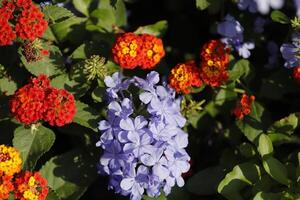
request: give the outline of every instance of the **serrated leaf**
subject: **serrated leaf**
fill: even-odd
[[[79,199],[86,190],[89,185],[94,181],[97,176],[96,172],[97,172],[95,164],[96,164],[96,160],[89,154],[82,149],[77,149],[52,158],[42,167],[40,171],[43,176],[47,179],[49,187],[54,190],[57,195],[62,199],[70,199],[75,200]]]
[[[116,22],[116,20],[113,12],[111,11],[113,10],[108,9],[100,8],[102,9],[97,9],[93,11],[90,15],[91,19],[94,19],[95,23],[92,24],[94,24],[98,27],[101,32],[112,32],[113,28],[113,26]]]
[[[32,74],[36,76],[40,75],[41,74],[45,74],[49,76],[52,76],[61,74],[65,72],[64,64],[64,60],[62,54],[59,49],[58,47],[52,45],[50,46],[46,46],[46,48],[44,48],[50,52],[49,56],[43,56],[40,60],[33,62],[28,62],[22,53],[21,47],[18,52],[20,56],[20,58],[26,69]]]
[[[272,11],[271,15],[271,19],[275,22],[277,22],[283,24],[288,24],[290,23],[290,19],[282,12],[278,10],[273,10],[275,11]]]
[[[90,88],[89,84],[85,83],[82,83],[75,80],[70,79],[68,75],[67,74],[63,74],[61,75],[60,75],[51,80],[51,84],[52,86],[57,88],[64,89],[72,93],[77,99],[84,95],[88,90]]]
[[[135,32],[137,34],[145,34],[145,33],[153,35],[158,37],[162,37],[165,33],[168,27],[168,24],[166,20],[163,20],[151,25],[143,26],[139,27]]]
[[[45,153],[50,150],[50,149],[54,143],[55,139],[55,135],[52,130],[49,129],[43,126],[39,126],[36,130],[26,129],[22,126],[14,130],[13,146],[17,148],[20,151],[22,160],[23,161],[22,166],[23,170],[33,170],[39,158]]]
[[[201,10],[204,10],[210,6],[210,1],[208,0],[196,0],[196,7]]]
[[[90,5],[92,2],[92,0],[73,0],[72,2],[75,8],[80,12],[86,16],[89,16],[89,9]]]
[[[261,157],[263,157],[267,155],[269,155],[273,153],[273,147],[271,139],[266,135],[265,134],[261,134],[259,138],[258,147],[258,152],[260,153]]]
[[[85,27],[85,23],[87,19],[88,18],[75,17],[71,17],[61,22],[50,25],[52,31],[58,41],[63,42],[69,40],[67,41],[71,41],[74,43],[81,43],[82,41],[85,37],[86,32]]]
[[[234,64],[233,68],[229,71],[229,80],[233,80],[234,81],[242,77],[247,76],[250,72],[250,63],[249,61],[245,59],[242,59],[238,61]]]
[[[251,163],[244,163],[235,166],[232,171],[228,173],[218,186],[218,192],[228,199],[237,200],[243,200],[242,195],[241,197],[240,191],[248,185],[252,185],[258,180],[261,175],[260,169],[258,165]]]
[[[211,195],[216,193],[219,182],[221,181],[225,174],[222,167],[220,166],[215,166],[213,167],[207,168],[198,172],[190,178],[186,184],[187,189],[192,193],[198,195]]]
[[[45,15],[46,20],[52,24],[58,22],[60,22],[64,20],[74,16],[72,12],[66,8],[53,5],[48,5],[43,8],[43,12]]]
[[[78,124],[91,129],[97,132],[98,123],[99,119],[98,113],[91,107],[90,106],[79,101],[76,101],[76,106],[77,112],[72,121]]]
[[[263,158],[263,166],[266,172],[275,180],[280,183],[284,185],[289,185],[290,181],[288,178],[288,175],[286,167],[278,160],[275,158],[271,156],[266,156],[268,157]]]
[[[297,128],[298,124],[298,118],[296,114],[294,113],[293,113],[289,115],[289,116],[279,120],[274,123],[268,130],[268,132],[278,133],[282,134],[286,134],[290,135],[293,134],[295,129]]]

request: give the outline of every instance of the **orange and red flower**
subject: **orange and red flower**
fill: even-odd
[[[0,172],[8,176],[12,176],[16,173],[18,173],[21,169],[22,162],[19,151],[16,148],[3,145],[0,145]]]
[[[44,178],[42,176],[39,172],[31,172],[27,171],[23,173],[21,173],[16,177],[15,184],[15,198],[21,200],[45,200],[47,196],[48,192],[47,180]]]
[[[203,46],[203,47],[200,54],[201,56],[200,75],[203,82],[213,87],[217,87],[227,80],[229,76],[227,70],[228,65],[229,61],[229,49],[219,40],[212,40],[208,42]]]
[[[181,92],[187,94],[190,92],[190,88],[193,87],[199,87],[203,84],[200,78],[199,70],[196,65],[195,61],[189,61],[185,63],[178,64],[172,69],[170,74],[169,77],[169,83],[171,87],[175,89],[177,93]]]
[[[151,69],[156,66],[165,55],[165,53],[163,43],[161,39],[156,37],[149,34],[144,34],[140,36],[142,40],[142,49],[141,54],[142,52],[141,58],[142,56],[141,60],[140,65],[142,69]]]
[[[239,119],[239,120],[244,118],[244,116],[249,115],[251,111],[251,105],[255,99],[255,96],[251,95],[252,96],[249,96],[245,94],[243,94],[240,100],[237,104],[235,108],[234,108],[232,112],[237,117],[235,118]]]
[[[24,9],[19,15],[17,19],[17,23],[15,28],[17,36],[22,39],[24,40],[28,40],[32,41],[37,38],[42,37],[48,26],[48,22],[44,19],[44,15],[38,7],[32,4],[28,9]]]
[[[74,96],[65,90],[61,89],[52,88],[49,93],[45,99],[46,107],[47,108],[44,114],[43,115],[43,119],[53,126],[63,126],[63,125],[71,123],[75,114],[76,114],[76,108]]]
[[[0,172],[0,200],[5,200],[9,198],[9,195],[12,190],[13,192],[14,187],[12,181],[13,176],[9,176],[5,174],[1,171]]]
[[[141,53],[142,41],[140,37],[133,33],[130,32],[122,34],[116,39],[112,49],[113,60],[123,68],[128,69],[133,69],[139,65],[141,57],[140,58]]]

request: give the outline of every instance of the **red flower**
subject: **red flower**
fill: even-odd
[[[71,123],[75,114],[76,114],[76,108],[74,96],[65,90],[61,89],[52,88],[47,96],[45,100],[45,102],[47,109],[43,116],[43,119],[53,126],[62,126],[66,124]]]
[[[166,55],[165,54],[164,48],[162,40],[154,36],[148,34],[144,34],[140,36],[142,40],[142,49],[141,54],[142,52],[141,58],[140,65],[142,69],[151,69],[160,62],[161,58],[162,58]]]
[[[233,110],[233,114],[235,115],[237,119],[243,119],[246,115],[250,114],[251,110],[251,105],[255,99],[255,96],[252,95],[250,96],[245,95],[247,94],[243,94],[240,100],[237,104],[235,108]]]
[[[123,68],[128,69],[132,69],[138,66],[140,62],[141,58],[141,51],[142,41],[140,37],[133,33],[129,32],[127,33],[121,34],[116,40],[113,46],[112,51],[113,60]]]
[[[15,198],[21,200],[45,200],[47,196],[48,192],[47,180],[44,178],[42,176],[39,172],[32,172],[26,171],[25,173],[21,173],[16,177],[15,184]]]
[[[195,61],[188,61],[188,62],[180,64],[178,64],[172,69],[168,79],[169,79],[169,83],[171,87],[175,89],[177,93],[181,92],[187,94],[190,92],[189,88],[194,87],[200,87],[202,84],[202,80],[201,82],[199,71],[196,65]]]
[[[296,81],[299,86],[300,84],[300,67],[294,67],[293,70],[293,77],[295,81]]]
[[[43,89],[32,84],[27,84],[21,88],[17,90],[17,91],[10,100],[9,103],[10,111],[19,122],[24,123],[27,125],[35,123],[40,120],[45,109],[44,103],[45,93],[44,89]]]
[[[219,40],[211,40],[204,45],[202,50],[200,54],[201,55],[201,59],[200,74],[202,80],[207,84],[213,87],[217,87],[219,86],[228,79],[228,75],[227,68],[229,61],[229,49],[227,49],[224,43],[223,43]]]
[[[32,0],[14,0],[15,5],[19,8],[22,9],[31,9],[29,8],[33,5]]]
[[[6,175],[2,172],[0,170],[0,200],[4,200],[8,199],[9,195],[10,192],[13,191],[14,187],[12,183],[12,178],[14,177]]]
[[[24,9],[19,15],[17,19],[17,23],[15,28],[18,36],[19,37],[24,40],[28,40],[32,41],[38,37],[42,37],[48,26],[47,22],[44,18],[44,14],[42,13],[38,7],[32,4],[28,9]]]
[[[15,7],[13,4],[6,1],[5,0],[2,4],[2,8],[0,8],[0,46],[10,45],[16,37],[16,35],[12,27],[10,26],[9,21],[9,20],[13,18],[13,16],[12,14],[15,8]]]

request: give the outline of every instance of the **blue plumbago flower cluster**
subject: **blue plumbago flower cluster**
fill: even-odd
[[[217,29],[218,33],[224,37],[222,40],[224,43],[230,46],[235,49],[238,53],[238,54],[244,58],[248,58],[251,54],[249,50],[254,49],[255,45],[251,42],[244,42],[244,38],[243,35],[244,29],[240,23],[232,16],[228,14],[221,23],[218,24]]]
[[[168,87],[166,84],[158,85],[159,79],[159,73],[152,71],[147,75],[146,79],[137,77],[127,80],[122,80],[123,78],[119,72],[105,78],[105,83],[107,87],[108,105],[107,120],[103,120],[99,122],[99,129],[102,133],[97,146],[102,147],[104,152],[100,159],[99,169],[99,173],[109,175],[109,189],[114,189],[115,192],[125,196],[130,195],[130,200],[140,200],[144,193],[151,197],[155,197],[159,196],[162,190],[166,195],[171,192],[171,188],[176,184],[180,187],[184,185],[184,181],[181,175],[189,170],[190,166],[189,162],[190,158],[184,148],[188,146],[188,135],[182,129],[186,121],[180,112],[180,107],[181,99],[176,99],[174,90]],[[136,91],[133,94],[130,90]]]
[[[285,62],[284,66],[287,68],[299,67],[300,65],[300,32],[297,32],[292,35],[292,43],[283,43],[280,49],[282,55],[286,62]]]
[[[262,14],[267,14],[269,13],[271,9],[278,9],[282,8],[284,4],[284,0],[239,0],[238,3],[238,8],[241,10],[249,10],[249,12],[254,13],[258,12]]]

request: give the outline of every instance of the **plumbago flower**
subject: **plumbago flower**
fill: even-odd
[[[297,32],[292,35],[292,42],[290,43],[283,43],[280,49],[281,52],[283,57],[285,60],[286,61],[284,65],[287,68],[291,68],[300,66],[300,50],[299,52],[300,44],[300,32]]]
[[[250,50],[254,49],[255,45],[253,42],[244,42],[244,37],[243,35],[244,29],[240,23],[235,18],[228,14],[221,23],[218,24],[217,29],[218,33],[224,37],[222,41],[229,46],[235,49],[239,55],[240,56],[244,58],[248,58],[251,55]]]
[[[181,129],[185,125],[186,119],[180,114],[180,105],[181,99],[176,99],[174,90],[165,85],[167,83],[159,84],[159,73],[151,71],[145,79],[137,77],[123,80],[123,78],[119,72],[105,78],[105,82],[107,87],[106,93],[108,97],[108,106],[107,119],[99,122],[99,129],[101,133],[100,139],[96,145],[104,150],[104,152],[100,159],[99,168],[99,174],[109,175],[109,189],[115,190],[115,192],[125,196],[130,195],[130,200],[141,200],[143,193],[151,197],[158,197],[162,190],[166,195],[170,193],[172,187],[176,184],[180,187],[184,185],[184,181],[181,175],[189,170],[190,166],[189,162],[190,158],[184,148],[188,146],[188,135]],[[139,91],[138,95],[133,94],[129,89],[135,89],[134,91]]]
[[[238,8],[241,10],[246,10],[248,9],[251,13],[255,13],[258,12],[262,14],[267,14],[269,13],[271,9],[280,9],[282,8],[284,4],[284,0],[239,0],[238,3]]]

